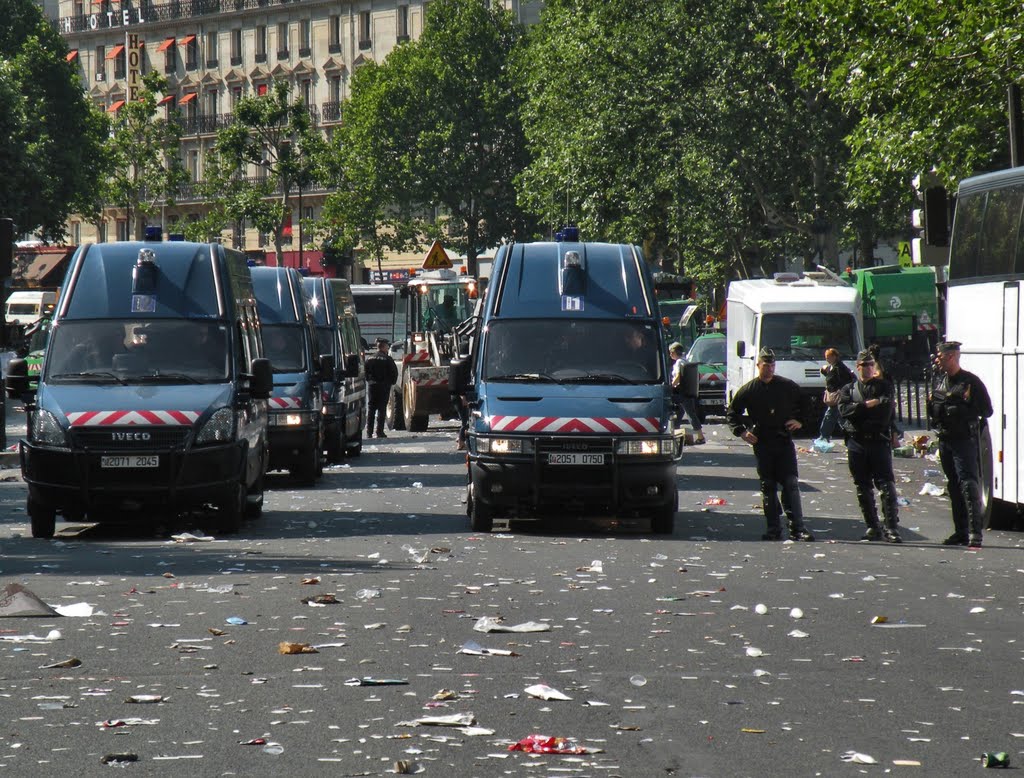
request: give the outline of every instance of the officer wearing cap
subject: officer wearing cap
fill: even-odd
[[[954,532],[942,542],[946,545],[967,545],[978,547],[982,542],[983,509],[980,488],[980,463],[979,432],[981,421],[991,416],[993,409],[987,389],[978,377],[960,367],[960,342],[948,341],[939,345],[935,365],[941,379],[933,388],[928,401],[929,418],[932,428],[938,433],[940,461],[947,480],[952,509]]]
[[[699,416],[696,397],[684,394],[683,389],[683,378],[686,362],[683,345],[678,342],[673,342],[668,349],[672,360],[671,377],[671,382],[674,404],[682,407],[689,419],[694,432],[694,445],[703,445],[706,441],[702,428],[702,424]]]
[[[758,353],[757,364],[758,376],[741,387],[733,396],[727,411],[727,422],[735,435],[752,445],[756,460],[762,495],[762,505],[767,524],[764,540],[781,540],[782,532],[778,491],[781,486],[782,505],[788,520],[789,537],[793,540],[813,541],[814,537],[804,526],[799,489],[796,452],[791,433],[801,428],[801,392],[795,382],[775,374],[775,353],[770,349],[764,348]]]
[[[367,384],[368,404],[367,427],[367,437],[372,437],[375,419],[378,438],[386,438],[384,429],[387,404],[392,386],[396,383],[398,375],[397,366],[388,352],[389,343],[386,338],[380,337],[375,340],[377,351],[365,359],[365,372]]]
[[[858,353],[856,363],[857,379],[841,388],[837,407],[847,439],[848,466],[855,485],[857,498],[867,529],[862,539],[869,540],[883,539],[892,543],[902,543],[898,530],[898,497],[893,469],[892,444],[895,435],[893,389],[891,382],[879,374],[872,351],[865,349]],[[884,525],[879,524],[874,491],[877,486],[879,492]]]

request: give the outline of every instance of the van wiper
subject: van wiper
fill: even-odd
[[[202,382],[194,376],[180,372],[164,372],[157,370],[150,374],[133,376],[133,380],[140,382],[154,382],[163,380],[176,381],[183,381],[189,383],[198,384]]]
[[[638,384],[640,382],[616,373],[588,373],[585,375],[572,377],[564,379],[564,383],[615,383]]]
[[[559,379],[545,372],[537,372],[535,373],[518,373],[499,375],[487,376],[486,381],[538,381],[560,383]]]
[[[84,371],[72,373],[62,373],[51,376],[52,379],[69,379],[80,378],[84,379],[93,378],[108,378],[122,385],[127,385],[126,381],[114,373],[107,371]]]

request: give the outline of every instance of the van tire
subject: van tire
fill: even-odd
[[[244,511],[245,518],[250,519],[256,519],[261,516],[265,499],[264,488],[265,472],[261,472],[256,481],[248,491],[246,498],[246,503]]]
[[[45,505],[30,497],[27,504],[27,510],[31,523],[31,531],[34,538],[50,539],[54,536],[56,520],[56,509]]]
[[[658,509],[652,516],[651,521],[651,530],[654,534],[665,535],[671,535],[674,531],[674,526],[676,511],[675,504]]]
[[[386,421],[388,429],[401,431],[406,429],[401,397],[397,391],[392,390],[389,396],[388,402],[386,406]]]
[[[300,462],[296,466],[291,469],[291,473],[298,482],[300,486],[307,487],[311,487],[315,485],[318,475],[318,470],[320,463],[320,454],[315,443],[310,449],[303,453]]]
[[[337,437],[328,441],[325,448],[326,460],[328,464],[335,464],[340,463],[345,455],[346,440],[343,432],[339,431]]]
[[[347,457],[356,457],[360,456],[362,449],[362,430],[361,427],[355,439],[346,441],[347,446],[343,454]]]
[[[218,507],[218,517],[217,524],[221,533],[232,534],[238,533],[243,524],[247,508],[246,491],[245,487],[241,482],[231,488],[225,497],[225,501]]]
[[[493,512],[490,508],[474,498],[472,485],[470,485],[467,512],[469,514],[471,531],[481,533],[491,533],[493,526]]]

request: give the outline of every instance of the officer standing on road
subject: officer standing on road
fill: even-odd
[[[979,430],[981,420],[992,416],[993,408],[986,387],[978,377],[960,367],[960,342],[951,341],[939,344],[935,364],[942,375],[941,381],[933,388],[928,405],[931,424],[938,434],[940,462],[947,479],[952,508],[954,533],[943,541],[943,545],[965,545],[980,547],[982,543],[983,506],[981,500]]]
[[[367,382],[368,398],[367,437],[372,437],[376,416],[376,438],[386,438],[384,429],[387,404],[392,386],[396,383],[398,375],[397,366],[388,352],[389,343],[386,338],[376,338],[377,351],[365,359],[365,373]]]
[[[830,348],[825,351],[826,364],[819,369],[825,380],[825,388],[826,394],[836,397],[839,390],[854,380],[853,372],[843,363],[839,351],[834,348]],[[819,439],[830,441],[840,418],[836,405],[830,405],[826,404],[825,412],[821,421],[819,432]]]
[[[685,394],[682,383],[686,361],[684,354],[684,349],[681,343],[675,342],[670,345],[670,356],[672,360],[671,383],[674,403],[682,407],[689,419],[694,432],[694,445],[701,445],[706,442],[697,406],[697,398]]]
[[[753,446],[761,486],[763,509],[768,524],[763,540],[780,540],[782,535],[778,489],[782,489],[782,507],[787,515],[790,540],[813,541],[815,537],[804,527],[799,489],[796,451],[791,434],[800,428],[801,397],[799,387],[793,381],[775,375],[775,354],[771,349],[762,348],[757,357],[758,376],[741,387],[733,397],[728,407],[726,419],[733,433]]]
[[[895,434],[894,425],[893,389],[890,381],[878,374],[875,360],[870,351],[862,350],[857,355],[856,368],[858,379],[842,387],[837,405],[843,428],[847,435],[848,466],[855,485],[858,502],[867,527],[863,540],[878,540],[882,538],[891,543],[902,543],[898,530],[898,506],[892,456],[892,443]],[[880,526],[876,506],[874,491],[875,486],[879,490],[884,526]]]

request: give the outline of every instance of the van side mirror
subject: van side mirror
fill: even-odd
[[[736,344],[736,355],[739,357],[745,357],[745,341],[739,340]]]
[[[334,381],[336,377],[335,374],[335,364],[333,354],[321,354],[319,357],[320,366],[319,375],[321,381]]]
[[[473,389],[470,382],[471,374],[471,360],[460,357],[453,358],[449,365],[449,390],[451,394],[458,395],[462,395]]]
[[[346,377],[353,378],[358,377],[360,365],[360,354],[350,354],[345,358],[344,369],[344,376]]]
[[[11,398],[19,398],[28,393],[28,365],[26,360],[21,358],[14,358],[8,362],[6,374],[4,381],[5,389],[7,396]]]
[[[268,399],[271,395],[273,387],[273,374],[271,362],[265,358],[257,358],[252,361],[250,372],[251,376],[249,384],[249,388],[250,396],[255,399]]]

